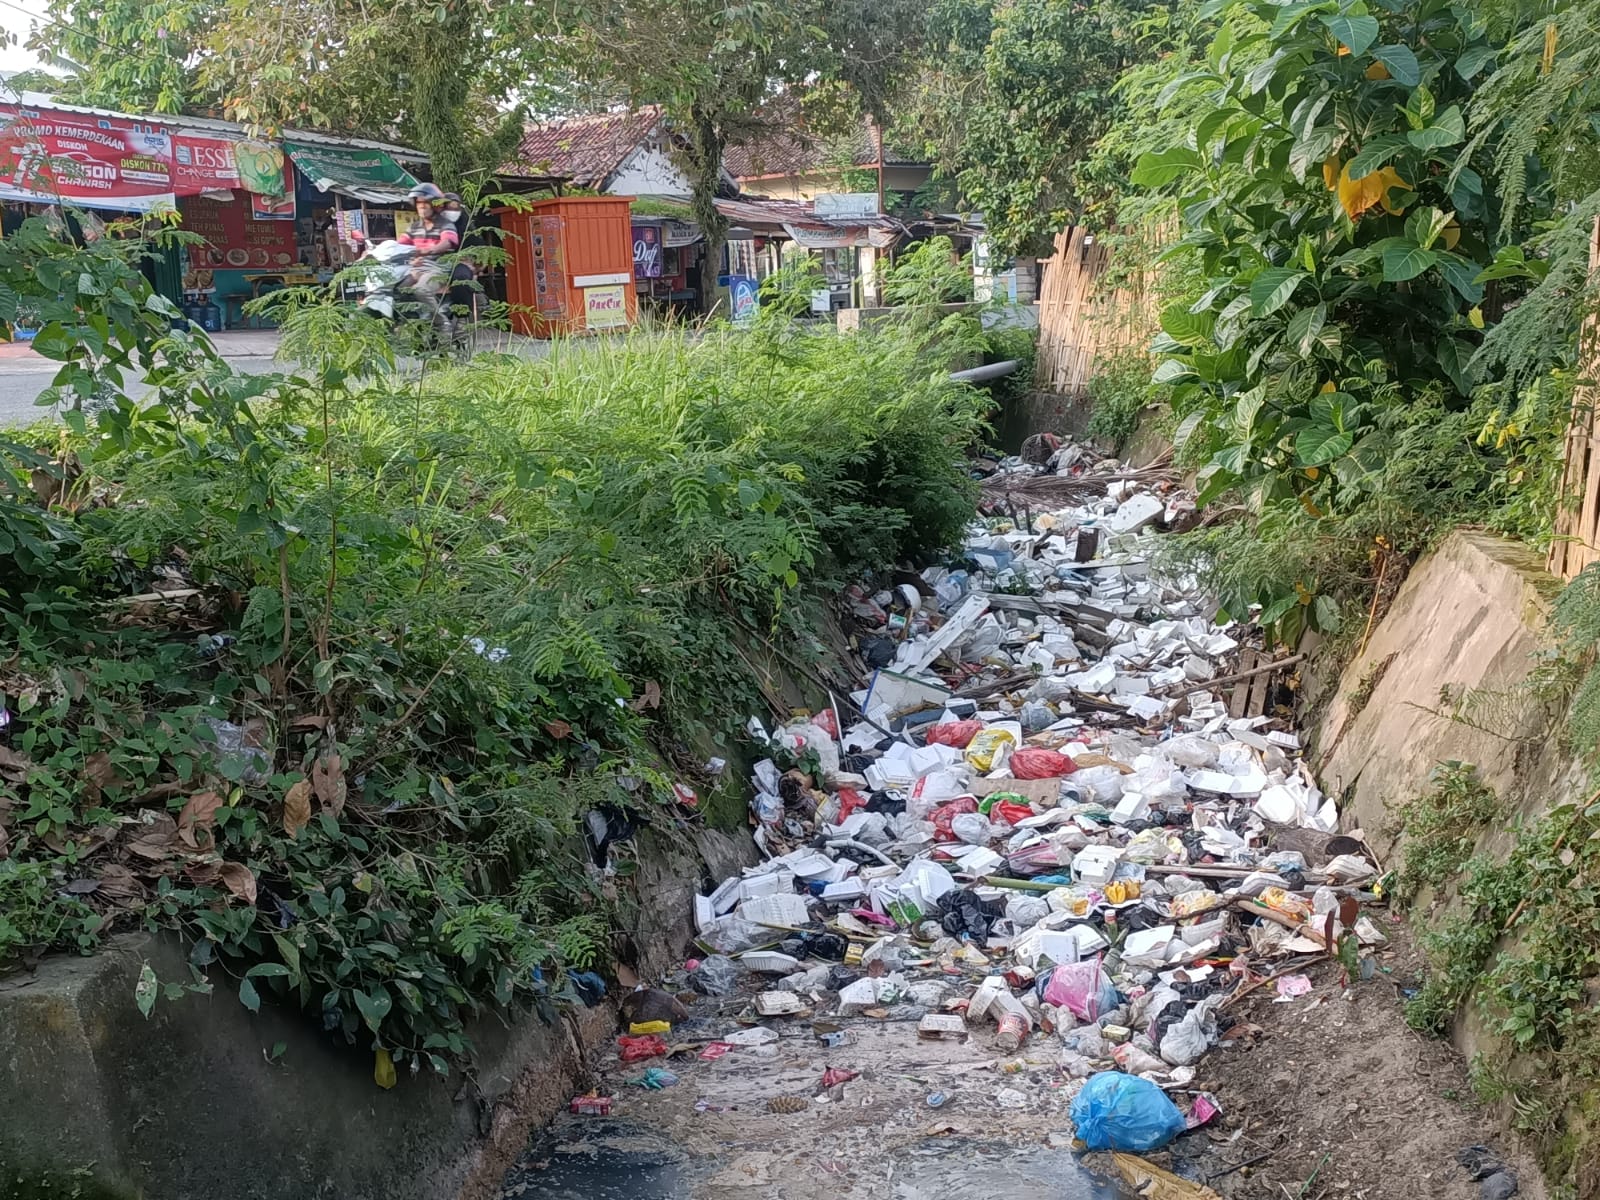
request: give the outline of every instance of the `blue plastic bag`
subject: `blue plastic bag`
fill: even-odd
[[[1119,1072],[1109,1071],[1092,1075],[1071,1103],[1070,1112],[1078,1136],[1091,1151],[1117,1150],[1141,1153],[1153,1151],[1165,1145],[1186,1128],[1185,1117],[1157,1085],[1147,1080]]]

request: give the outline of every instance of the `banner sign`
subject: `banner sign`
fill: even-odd
[[[181,194],[238,189],[269,197],[292,195],[292,182],[287,174],[287,161],[281,147],[260,141],[239,141],[180,133],[174,136],[175,175],[176,191]]]
[[[585,309],[585,327],[590,330],[621,327],[627,324],[625,285],[606,285],[583,289]]]
[[[656,279],[662,277],[662,241],[660,228],[653,225],[633,225],[632,229],[634,272],[636,279]]]
[[[189,247],[190,262],[196,267],[242,269],[283,269],[297,262],[296,232],[292,223],[252,219],[244,197],[221,202],[204,195],[183,200],[183,227],[206,238],[206,245]]]
[[[174,154],[171,134],[155,126],[125,119],[0,104],[0,198],[33,202],[115,210],[142,211],[171,205],[174,193]]]

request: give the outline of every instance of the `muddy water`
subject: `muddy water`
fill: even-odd
[[[740,1048],[713,1062],[698,1058],[699,1046],[742,1028],[718,1009],[738,1010],[744,1002],[701,1001],[691,1022],[678,1024],[671,1041],[690,1048],[663,1064],[679,1077],[675,1086],[653,1092],[632,1084],[649,1064],[621,1064],[614,1053],[600,1052],[598,1092],[615,1098],[611,1118],[563,1116],[537,1135],[506,1181],[504,1198],[618,1200],[832,1200],[845,1197],[878,1200],[1125,1200],[1131,1193],[1092,1174],[1065,1146],[1072,1130],[1066,1112],[1073,1089],[1058,1070],[1059,1049],[1043,1038],[1012,1055],[1001,1054],[987,1029],[975,1029],[964,1041],[923,1041],[915,1033],[921,1010],[893,1009],[886,1018],[846,1018],[847,1044],[831,1049],[819,1043],[809,1015],[767,1021],[778,1040],[767,1045]],[[830,1067],[861,1073],[852,1081],[824,1090],[821,1075]],[[770,1113],[767,1103],[777,1097],[804,1102],[797,1113]],[[816,1020],[838,1024],[823,1005]],[[927,1100],[937,1092],[946,1098],[936,1109]]]

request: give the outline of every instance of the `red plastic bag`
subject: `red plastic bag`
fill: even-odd
[[[839,815],[835,824],[841,823],[846,819],[858,808],[865,806],[868,800],[853,788],[841,788],[838,793],[841,803]]]
[[[1022,820],[1036,815],[1028,805],[1011,802],[1001,802],[990,809],[989,815],[992,820],[998,820],[1014,827]]]
[[[1014,751],[1007,764],[1013,776],[1020,780],[1035,780],[1064,776],[1076,770],[1076,765],[1071,758],[1057,751],[1043,748],[1023,747]]]
[[[933,810],[931,820],[934,826],[936,841],[954,842],[959,840],[953,832],[951,826],[954,819],[959,815],[978,812],[978,802],[973,796],[961,796]]]
[[[984,727],[982,721],[966,720],[930,726],[926,736],[926,745],[945,745],[964,750]]]
[[[830,708],[819,711],[812,719],[813,723],[823,730],[831,737],[837,739],[840,733],[833,710]]]
[[[633,1036],[623,1035],[618,1038],[621,1061],[625,1063],[632,1063],[659,1056],[668,1055],[668,1045],[660,1035]]]

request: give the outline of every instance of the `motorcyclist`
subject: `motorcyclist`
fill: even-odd
[[[453,221],[445,219],[441,210],[446,198],[443,192],[433,183],[420,183],[407,193],[413,203],[417,218],[405,233],[396,238],[399,243],[413,247],[416,257],[416,265],[409,285],[438,334],[448,339],[452,331],[450,319],[441,302],[441,297],[449,283],[448,273],[436,259],[460,248],[460,236]]]
[[[463,257],[452,266],[449,302],[451,315],[459,320],[462,314],[472,313],[475,289],[473,282],[477,276],[475,265]],[[441,218],[453,227],[464,246],[469,218],[461,198],[457,193],[449,192],[444,194],[440,209]]]

